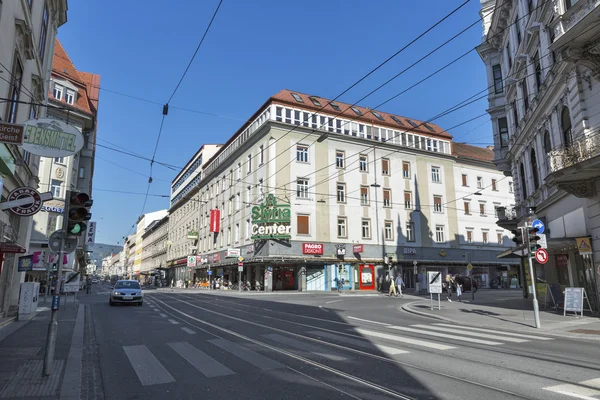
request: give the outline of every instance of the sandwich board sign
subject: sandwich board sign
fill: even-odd
[[[433,294],[436,293],[438,298],[438,310],[441,310],[441,304],[440,295],[442,292],[442,271],[427,271],[428,281],[428,289],[430,296],[430,300],[431,310],[433,310]]]

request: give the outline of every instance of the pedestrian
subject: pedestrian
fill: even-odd
[[[453,280],[450,274],[447,274],[446,276],[446,280],[447,298],[448,302],[452,302],[451,298],[452,296],[452,290]]]
[[[456,283],[456,292],[457,298],[459,302],[462,302],[461,298],[462,292],[462,286],[458,280],[456,278],[458,277],[458,273],[454,278],[454,282]]]
[[[395,283],[396,288],[398,293],[397,292],[396,297],[398,297],[398,294],[402,297],[403,297],[402,288],[404,285],[403,279],[402,279],[400,275],[399,274],[396,278]]]
[[[392,293],[397,297],[396,289],[395,287],[394,280],[392,279],[390,279],[390,286],[388,296],[392,297]]]
[[[345,278],[342,277],[340,281],[338,282],[340,283],[338,287],[338,291],[343,291],[343,287],[345,283]]]
[[[91,293],[92,284],[92,280],[90,276],[87,276],[86,281],[86,293],[89,294]]]
[[[379,287],[379,291],[383,293],[384,291],[383,285],[384,279],[383,275],[380,275],[379,278]]]

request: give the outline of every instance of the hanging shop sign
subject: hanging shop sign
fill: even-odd
[[[336,256],[345,256],[346,254],[346,245],[344,244],[336,244]]]
[[[84,142],[84,137],[78,129],[71,125],[59,120],[47,118],[29,120],[23,123],[25,127],[24,139],[22,145],[23,149],[33,154],[43,157],[67,157],[76,154],[83,148]]]
[[[278,204],[274,195],[269,194],[264,203],[259,206],[252,207],[252,214],[251,218],[252,222],[251,239],[291,239],[291,209],[289,204]]]
[[[226,252],[226,258],[236,258],[240,257],[241,253],[240,249],[236,249],[228,248]]]
[[[193,240],[197,240],[199,236],[199,235],[197,231],[189,231],[187,234],[187,239]]]
[[[303,243],[302,246],[302,253],[304,254],[323,255],[324,253],[324,245],[321,243]]]
[[[23,256],[18,258],[18,272],[31,271],[33,267],[33,255],[26,255],[28,256]]]
[[[32,216],[41,210],[44,201],[52,198],[51,194],[47,195],[47,194],[41,195],[36,189],[29,187],[20,187],[10,192],[5,203],[2,204],[2,209],[9,208],[15,214],[21,216]]]
[[[187,267],[196,267],[196,256],[188,256],[187,259]]]
[[[21,253],[25,253],[26,249],[22,246],[16,243],[12,243],[4,242],[0,244],[0,253],[12,253],[16,254]]]
[[[21,125],[17,125],[6,123],[0,123],[0,143],[5,143],[10,144],[21,145],[23,142],[23,137],[24,127]]]
[[[218,209],[211,209],[210,212],[210,232],[214,233],[218,233],[220,229],[220,210]]]
[[[363,244],[359,244],[357,245],[353,245],[353,252],[354,254],[358,254],[364,252],[364,246]]]

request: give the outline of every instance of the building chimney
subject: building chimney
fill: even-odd
[[[489,145],[488,147],[487,145],[487,149],[494,151],[492,150],[494,150],[494,146]]]

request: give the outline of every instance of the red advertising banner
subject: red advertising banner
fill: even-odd
[[[323,255],[324,253],[324,245],[320,243],[303,243],[302,248],[303,255],[304,254],[310,254]]]
[[[353,252],[354,254],[358,253],[362,253],[364,250],[364,245],[362,244],[358,244],[360,245],[353,245]]]
[[[217,232],[217,234],[220,230],[220,210],[218,209],[211,209],[210,212],[210,232]]]

